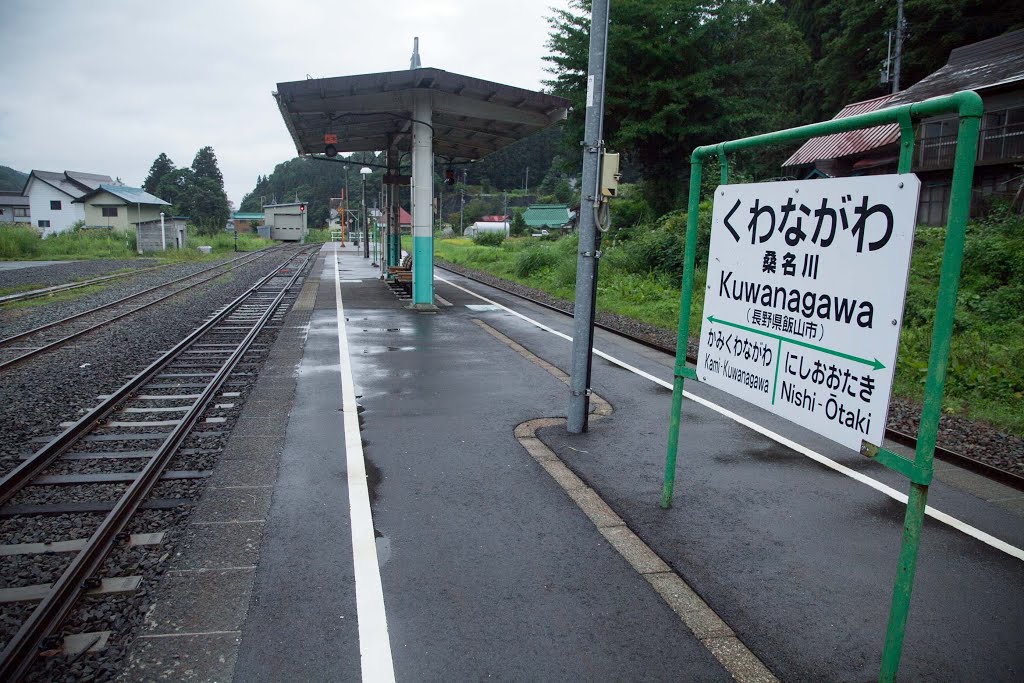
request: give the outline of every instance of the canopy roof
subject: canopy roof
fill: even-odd
[[[417,93],[429,93],[432,99],[433,150],[435,155],[457,162],[479,159],[565,118],[569,101],[559,97],[469,77],[433,68],[418,69],[278,83],[274,96],[299,154],[319,154],[324,152],[326,135],[337,135],[335,146],[339,152],[381,151],[389,148],[389,137],[402,152],[410,150],[413,103]]]

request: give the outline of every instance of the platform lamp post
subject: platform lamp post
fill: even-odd
[[[366,205],[366,176],[372,173],[372,169],[368,167],[362,167],[360,171],[362,183],[361,192],[363,235],[363,254],[364,258],[369,258],[369,236]]]

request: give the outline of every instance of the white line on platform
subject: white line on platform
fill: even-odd
[[[371,512],[368,487],[347,338],[341,288],[339,257],[335,250],[335,287],[345,443],[347,464],[358,627],[363,681],[394,681],[395,677]]]
[[[815,451],[695,394],[683,391],[684,397],[739,423],[819,463],[870,487],[904,504],[908,501],[907,495],[885,484],[841,464]],[[932,518],[1020,560],[1024,560],[1024,549],[1018,548],[931,506],[926,506],[926,514]],[[434,276],[436,279],[500,308],[543,330],[570,341],[572,337],[547,326],[531,318],[446,279]],[[672,384],[594,348],[595,354],[631,372],[671,390]]]

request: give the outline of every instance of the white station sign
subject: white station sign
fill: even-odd
[[[898,346],[921,181],[913,174],[892,175],[719,186],[715,191],[705,299],[696,372],[700,380],[788,419],[851,448],[859,449],[863,442],[882,444]]]

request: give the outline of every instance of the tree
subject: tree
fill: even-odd
[[[142,189],[151,194],[157,195],[157,188],[165,175],[175,170],[174,162],[162,151],[152,164],[148,174],[142,185]]]
[[[205,178],[214,181],[222,191],[224,187],[223,177],[219,169],[214,151],[211,146],[205,146],[198,151],[192,163],[192,171],[200,178]]]
[[[201,234],[214,234],[223,230],[230,215],[229,203],[223,191],[213,179],[200,177],[190,168],[175,170],[165,175],[158,186],[156,194],[172,204],[171,211],[173,215],[186,216],[191,224],[195,226]]]
[[[610,6],[604,136],[609,145],[619,149],[641,168],[643,194],[656,213],[664,213],[682,204],[687,180],[689,155],[695,147],[782,127],[792,118],[795,107],[794,82],[799,82],[809,60],[802,36],[788,23],[777,4],[750,0],[727,0],[710,5],[696,0],[619,0]],[[554,10],[548,46],[552,54],[546,57],[554,78],[547,82],[556,94],[569,98],[572,106],[567,124],[566,157],[573,169],[579,162],[585,110],[584,102],[589,40],[589,2],[573,0],[570,10]],[[638,87],[635,74],[643,74],[643,85]]]

